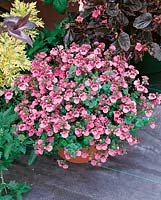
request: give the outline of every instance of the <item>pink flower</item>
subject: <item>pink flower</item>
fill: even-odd
[[[96,166],[97,162],[96,160],[91,160],[91,165]]]
[[[107,137],[105,141],[106,141],[107,144],[111,144],[111,139]]]
[[[92,90],[96,92],[99,88],[99,85],[97,84],[92,84],[91,87]]]
[[[151,93],[150,92],[148,97],[151,101],[152,100],[156,99],[157,96],[155,95],[157,94]]]
[[[18,86],[19,89],[23,91],[25,91],[27,89],[28,85],[28,83],[20,83]]]
[[[54,137],[51,137],[47,138],[46,142],[53,142],[54,141]]]
[[[43,144],[43,140],[41,139],[40,139],[36,141],[36,145],[38,145],[39,146]]]
[[[81,137],[82,136],[82,132],[79,128],[75,128],[75,134],[77,137]]]
[[[100,10],[94,10],[92,13],[92,17],[96,18],[101,14]]]
[[[82,153],[80,152],[82,151],[78,150],[76,152],[76,156],[79,157],[80,157]]]
[[[154,124],[156,123],[152,122],[150,124],[150,128],[154,129],[156,125]]]
[[[64,164],[63,167],[63,169],[68,169],[69,166],[66,164]]]
[[[100,160],[101,156],[100,154],[96,154],[95,157],[96,160]]]
[[[111,102],[112,103],[116,103],[116,102],[118,98],[115,96],[110,96],[109,98]]]
[[[101,160],[102,163],[105,163],[107,159],[104,157],[102,157]]]
[[[77,104],[79,103],[80,99],[79,97],[74,97],[74,103]]]
[[[38,126],[43,129],[44,128],[46,128],[48,124],[47,123],[46,121],[41,121],[40,125]]]
[[[83,92],[84,93],[80,94],[79,98],[83,101],[85,101],[88,97],[87,93]]]
[[[69,123],[68,125],[68,122],[65,122],[64,127],[66,130],[70,130],[71,127]]]
[[[109,107],[110,106],[104,106],[102,110],[103,110],[103,113],[108,113]]]
[[[49,105],[46,105],[46,111],[48,112],[52,112],[53,110],[53,108],[51,104],[47,104]]]
[[[67,131],[62,132],[60,133],[62,137],[63,138],[67,138],[69,134],[69,132]]]
[[[112,149],[109,149],[108,152],[110,156],[114,156],[118,153]]]
[[[72,105],[66,105],[65,108],[67,111],[70,111],[72,107]]]
[[[145,114],[148,118],[152,116],[153,111],[152,110],[148,110],[144,112],[146,113]]]
[[[92,82],[90,79],[88,79],[85,81],[85,85],[90,86],[91,86]]]
[[[82,151],[81,157],[83,158],[87,158],[88,154],[83,152]]]
[[[148,93],[146,92],[148,92],[147,88],[143,87],[145,86],[140,85],[136,85],[136,88],[138,92]]]
[[[13,96],[13,91],[9,89],[9,90],[4,91],[5,99],[7,104],[9,101],[10,100],[11,100]]]
[[[37,155],[43,155],[44,150],[42,149],[37,149],[33,152]]]
[[[138,79],[134,81],[134,85],[136,86],[140,85],[140,80]]]
[[[140,51],[138,52],[142,51],[143,47],[144,46],[140,43],[137,43],[135,47],[135,50]]]
[[[111,133],[111,130],[108,128],[105,129],[105,134],[108,135]]]
[[[63,167],[62,166],[61,160],[57,160],[57,163],[59,167]]]
[[[109,48],[110,51],[115,52],[116,51],[116,47],[113,45],[112,44]]]
[[[19,131],[23,131],[27,130],[27,128],[26,124],[22,124],[18,125],[18,127]]]
[[[63,98],[63,97],[59,95],[57,96],[52,100],[54,100],[53,103],[56,104],[60,104],[62,102]]]
[[[81,16],[77,16],[77,18],[75,20],[76,22],[81,23],[83,22],[83,18]]]
[[[89,131],[88,130],[84,130],[83,132],[82,130],[82,134],[85,136],[89,136]]]
[[[124,113],[128,113],[130,111],[130,107],[127,105],[125,106],[123,106],[123,111]]]
[[[49,144],[45,147],[43,148],[45,149],[49,152],[51,152],[53,148],[51,144]]]
[[[120,111],[114,111],[113,114],[114,114],[114,118],[117,117],[118,117],[122,114],[121,113]]]
[[[107,144],[103,144],[102,146],[102,150],[107,150],[108,147]]]

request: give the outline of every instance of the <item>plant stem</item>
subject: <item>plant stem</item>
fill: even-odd
[[[0,174],[1,182],[4,186],[5,193],[7,194],[7,190],[5,185],[6,185],[5,181],[4,180],[3,171],[1,171]]]

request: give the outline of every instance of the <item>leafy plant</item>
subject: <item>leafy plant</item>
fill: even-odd
[[[12,199],[22,200],[22,195],[27,192],[31,189],[30,186],[29,186],[24,183],[22,183],[20,184],[15,181],[11,181],[8,183],[4,182],[3,176],[1,176],[2,183],[0,185],[0,200],[14,200]]]
[[[26,183],[20,184],[16,183],[15,181],[11,181],[8,183],[5,182],[3,174],[3,171],[8,169],[12,162],[22,154],[26,153],[26,145],[30,143],[24,135],[20,134],[21,135],[16,135],[16,127],[13,125],[17,122],[18,118],[17,114],[14,111],[12,106],[5,111],[0,113],[0,172],[1,176],[0,193],[0,199],[7,199],[7,200],[15,198],[19,199],[23,199],[21,195],[31,189],[30,188],[30,187],[25,184]]]
[[[68,1],[66,0],[44,0],[44,3],[47,4],[52,4],[53,6],[59,13],[64,14],[68,5]]]
[[[80,5],[79,8],[79,14],[73,17],[73,20],[68,25],[66,29],[66,34],[64,39],[66,44],[74,42],[81,44],[87,42],[91,44],[95,41],[100,41],[105,43],[107,48],[113,44],[117,49],[116,53],[124,52],[126,53],[128,60],[133,59],[137,61],[141,59],[145,51],[148,51],[150,55],[161,61],[161,1],[155,0],[92,0],[82,1],[84,0],[79,0]]]
[[[53,24],[55,25],[55,29],[50,31],[46,26],[43,31],[38,31],[38,35],[34,41],[33,40],[33,45],[32,49],[29,45],[26,47],[26,53],[29,58],[32,59],[34,58],[35,54],[42,52],[45,52],[49,54],[50,51],[52,47],[54,47],[58,45],[63,44],[63,40],[65,32],[63,28],[63,26],[64,24],[69,22],[70,18],[65,18],[58,24]]]

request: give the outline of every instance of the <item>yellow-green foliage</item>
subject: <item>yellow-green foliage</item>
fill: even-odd
[[[30,14],[29,21],[30,21],[35,23],[37,27],[43,27],[44,25],[43,21],[41,20],[43,19],[38,18],[37,14],[40,12],[36,9],[36,2],[26,3],[22,2],[19,0],[15,0],[10,11],[10,13],[11,14],[7,13],[1,15],[2,17],[15,16],[20,16],[24,17],[26,15],[31,11],[31,16]],[[31,29],[33,30],[28,30],[26,31],[33,39],[37,34],[36,29]]]
[[[25,46],[26,44],[22,41],[18,39],[8,35],[9,34],[4,32],[0,34],[0,88],[4,87],[5,86],[10,86],[14,79],[21,71],[25,70],[29,70],[31,66],[31,62],[30,62],[25,54]],[[36,2],[28,3],[20,2],[20,0],[15,0],[10,11],[10,13],[11,14],[7,13],[1,15],[2,17],[15,16],[23,16],[27,15],[31,10],[31,14],[29,20],[30,21],[34,22],[37,26],[38,27],[43,27],[43,23],[42,20],[37,17],[38,12],[39,12],[36,8]],[[37,32],[35,28],[31,30],[25,30],[32,38],[32,39],[36,36]]]
[[[9,86],[17,75],[23,70],[29,70],[31,65],[30,61],[27,58],[25,54],[25,43],[13,37],[10,37],[7,33],[4,33],[0,34],[0,88],[5,86]]]

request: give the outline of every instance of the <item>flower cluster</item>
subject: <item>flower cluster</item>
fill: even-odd
[[[81,149],[95,147],[96,151],[90,157],[91,164],[99,166],[107,160],[108,156],[122,155],[125,151],[127,144],[132,145],[136,144],[138,140],[136,133],[139,128],[145,125],[149,124],[154,128],[154,123],[151,117],[155,106],[161,103],[161,95],[158,95],[150,93],[148,97],[148,91],[146,87],[148,84],[148,77],[144,76],[139,80],[137,77],[139,73],[134,66],[128,64],[125,57],[120,55],[114,56],[115,47],[111,46],[108,50],[104,50],[106,45],[95,41],[93,49],[89,44],[78,45],[73,43],[68,49],[64,49],[62,45],[52,49],[49,56],[45,53],[41,53],[36,56],[32,63],[31,74],[25,75],[21,75],[15,82],[15,86],[24,93],[24,100],[15,108],[15,110],[23,122],[17,126],[17,131],[23,132],[27,134],[35,140],[35,153],[41,155],[47,152],[51,152],[63,148],[65,157],[68,160],[73,157],[81,156],[85,158],[88,156],[88,151],[85,152]],[[58,164],[67,168],[67,166],[58,161]]]

